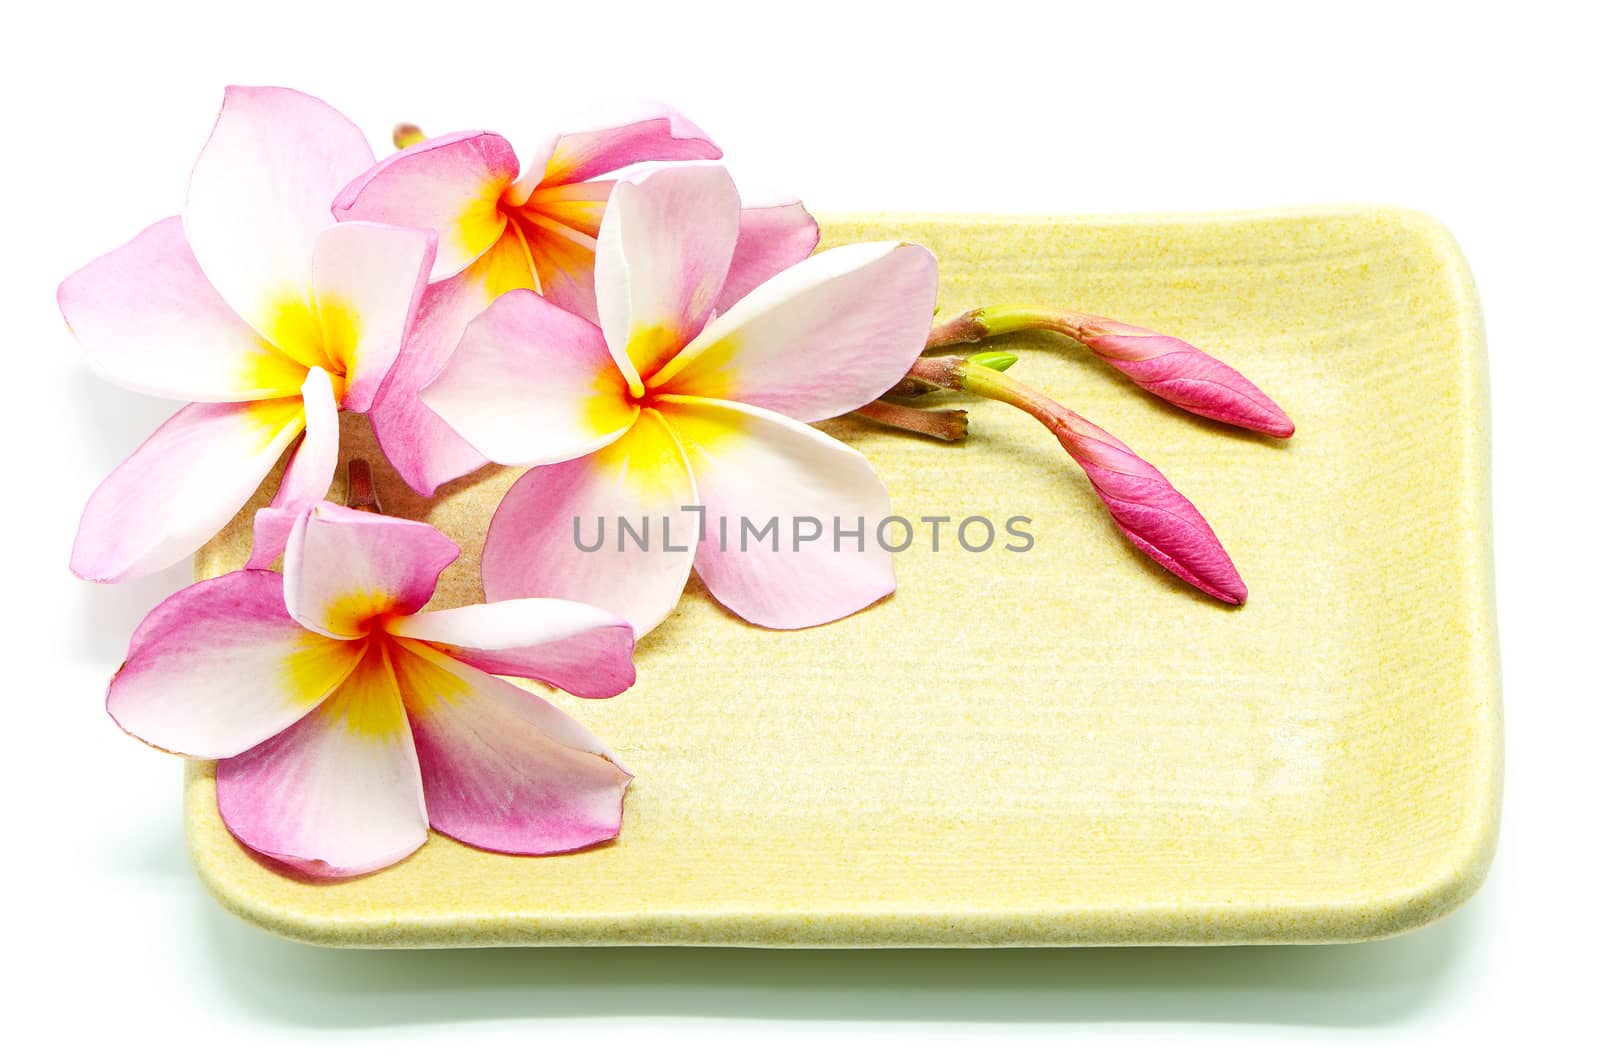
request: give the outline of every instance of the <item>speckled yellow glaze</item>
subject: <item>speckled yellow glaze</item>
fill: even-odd
[[[1300,428],[1291,442],[1269,442],[1170,410],[1065,340],[1038,335],[1001,342],[1022,357],[1011,373],[1058,396],[1153,461],[1209,518],[1252,590],[1244,609],[1214,605],[1160,571],[1125,543],[1049,434],[1009,407],[973,405],[971,439],[952,447],[842,419],[826,428],[868,454],[905,517],[1029,514],[1037,544],[1029,553],[932,551],[926,537],[897,559],[900,589],[889,601],[830,627],[778,634],[740,624],[693,582],[675,614],[639,648],[639,685],[616,701],[562,703],[602,735],[637,774],[617,843],[577,855],[528,860],[476,851],[436,835],[404,864],[358,881],[315,886],[281,876],[245,854],[218,820],[211,766],[190,764],[185,794],[189,841],[201,878],[224,906],[263,928],[309,942],[353,946],[696,944],[771,946],[942,946],[1311,942],[1369,939],[1421,926],[1461,904],[1483,879],[1496,838],[1501,768],[1499,695],[1490,562],[1484,345],[1473,284],[1451,236],[1425,215],[1358,207],[1228,215],[1089,218],[838,216],[824,220],[826,242],[915,239],[938,253],[947,311],[999,300],[1059,303],[1174,332],[1236,365],[1283,404]],[[517,472],[488,470],[421,502],[386,471],[359,419],[346,418],[349,453],[372,457],[387,512],[434,520],[465,547],[437,602],[453,606],[478,599],[477,556],[490,512]],[[243,516],[199,557],[202,577],[238,566],[249,539]]]

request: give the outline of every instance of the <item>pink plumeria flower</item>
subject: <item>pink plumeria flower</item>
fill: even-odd
[[[334,877],[362,874],[398,862],[422,845],[430,826],[467,844],[505,853],[546,854],[588,847],[617,835],[629,775],[595,736],[543,698],[490,674],[533,678],[583,697],[612,697],[634,683],[633,634],[627,623],[594,607],[562,599],[524,599],[425,612],[440,573],[459,556],[459,548],[431,526],[321,503],[300,514],[292,528],[282,573],[247,569],[198,583],[168,598],[141,623],[107,696],[109,714],[129,733],[164,750],[218,761],[216,777],[219,813],[234,836],[251,849],[309,874]]]
[[[384,160],[344,189],[334,207],[338,217],[428,228],[438,233],[439,252],[414,332],[371,413],[378,442],[402,478],[418,493],[431,496],[439,485],[481,467],[487,461],[416,398],[419,389],[438,375],[469,322],[507,290],[531,289],[570,312],[597,322],[594,268],[596,238],[617,170],[640,163],[714,159],[722,154],[703,132],[672,109],[654,103],[631,103],[592,116],[586,129],[548,136],[523,164],[506,139],[492,132],[461,132],[426,140]],[[818,240],[817,224],[797,201],[778,200],[748,206],[741,215],[740,235],[718,309],[812,252]]]
[[[324,102],[284,88],[231,88],[193,171],[184,215],[161,221],[65,280],[58,293],[61,310],[98,373],[132,390],[189,401],[106,479],[87,502],[73,551],[71,569],[86,580],[115,581],[152,572],[185,558],[228,523],[294,440],[305,434],[272,507],[291,515],[326,495],[338,453],[338,410],[367,411],[397,355],[426,282],[435,249],[432,232],[370,223],[336,224],[330,208],[335,193],[374,161],[362,132]],[[266,522],[277,531],[255,542],[258,561],[276,556],[291,518]]]
[[[503,599],[539,592],[590,602],[627,617],[642,635],[671,612],[693,567],[721,603],[752,623],[780,629],[814,625],[850,614],[894,590],[892,559],[875,541],[875,528],[889,512],[887,492],[862,455],[803,423],[841,415],[877,397],[901,378],[922,349],[937,292],[936,264],[926,248],[879,242],[834,249],[800,261],[718,312],[739,238],[741,200],[720,166],[669,168],[615,187],[599,230],[595,265],[599,326],[527,291],[508,293],[469,326],[458,349],[422,399],[479,451],[498,463],[534,466],[507,493],[488,530],[481,573],[488,598]],[[654,526],[653,546],[579,551],[576,527],[587,535],[620,517]],[[780,518],[783,548],[723,546],[721,525],[761,524]],[[799,517],[819,520],[823,538],[804,547],[787,529]],[[865,524],[864,541],[835,548],[834,518],[846,532]]]

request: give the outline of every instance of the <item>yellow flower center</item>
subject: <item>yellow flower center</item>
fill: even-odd
[[[348,386],[347,378],[352,368],[359,337],[359,316],[347,302],[336,298],[309,299],[299,296],[286,296],[275,302],[266,330],[273,352],[301,367],[300,378],[312,367],[322,368],[331,378],[336,401],[342,402]]]

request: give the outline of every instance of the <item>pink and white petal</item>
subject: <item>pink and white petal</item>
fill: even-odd
[[[808,258],[761,285],[715,320],[676,358],[648,382],[651,388],[753,404],[806,423],[840,415],[875,399],[900,380],[922,351],[933,315],[937,292],[937,262],[925,248],[913,244],[871,243],[835,248]]]
[[[480,286],[466,273],[429,285],[423,296],[411,335],[368,412],[374,435],[386,458],[411,489],[430,498],[440,485],[480,468],[489,461],[420,400],[419,391],[437,375],[455,347],[467,322],[488,306]]]
[[[253,569],[262,569],[271,564],[283,551],[295,521],[303,511],[325,498],[336,471],[339,453],[339,413],[330,377],[321,368],[311,368],[302,391],[306,421],[301,441],[287,464],[276,493],[269,505],[258,510],[255,516],[251,555],[246,565]]]
[[[640,162],[715,160],[723,154],[707,135],[679,112],[659,102],[644,100],[619,100],[593,110],[556,137],[544,159],[532,159],[515,194],[517,202],[525,201],[534,187],[584,182]],[[535,168],[533,161],[544,162]]]
[[[396,670],[411,720],[431,827],[478,848],[517,854],[552,854],[579,849],[615,838],[621,826],[623,797],[631,775],[610,759],[603,745],[577,722],[537,696],[415,641],[399,641]]]
[[[158,748],[203,759],[236,755],[281,732],[316,706],[350,674],[360,657],[360,646],[311,634],[292,619],[284,609],[281,576],[268,571],[244,570],[199,582],[172,595],[153,610],[134,633],[127,658],[111,682],[107,696],[107,711],[126,732]]]
[[[389,655],[391,648],[371,642],[353,672],[321,706],[283,732],[251,750],[217,763],[217,807],[226,826],[245,846],[307,874],[327,878],[360,875],[398,862],[420,847],[427,837],[427,818],[418,760]]]
[[[525,152],[522,170],[505,194],[503,200],[505,204],[514,207],[521,207],[541,185],[545,178],[547,167],[554,154],[560,134],[552,132],[535,144],[531,152]]]
[[[592,455],[528,471],[508,490],[491,522],[483,549],[482,576],[486,597],[492,601],[530,597],[556,597],[589,603],[622,617],[643,637],[675,607],[690,572],[700,522],[695,512],[695,486],[675,438],[655,410],[646,410],[626,435]],[[622,536],[618,518],[626,520],[634,536]]]
[[[303,401],[296,397],[234,404],[190,404],[179,410],[105,479],[88,500],[80,521],[70,564],[73,574],[90,581],[113,582],[158,571],[187,557],[218,532],[248,500],[304,425]]]
[[[424,496],[431,496],[440,485],[482,467],[488,460],[420,400],[419,391],[438,376],[458,345],[466,327],[500,295],[536,282],[529,271],[526,249],[515,233],[508,233],[461,274],[428,286],[423,295],[411,333],[369,413],[377,441],[388,459],[409,486]]]
[[[593,322],[598,322],[594,284],[595,249],[601,223],[615,180],[599,180],[537,188],[521,208],[512,210],[513,222],[525,245],[534,271],[538,274],[538,288],[543,297]]]
[[[595,281],[598,315],[607,343],[628,380],[647,379],[698,334],[713,312],[738,240],[740,214],[738,192],[726,170],[718,166],[687,166],[651,172],[637,182],[619,181],[614,188],[601,226],[595,261]]]
[[[430,278],[435,282],[459,273],[492,246],[507,226],[499,198],[518,176],[518,161],[510,143],[490,131],[457,132],[429,139],[383,159],[341,191],[332,206],[339,220],[360,220],[435,231],[439,243]]]
[[[306,370],[265,343],[259,334],[224,302],[199,268],[185,238],[181,218],[171,217],[153,224],[123,246],[99,258],[63,281],[57,297],[62,314],[87,354],[90,369],[111,381],[138,392],[184,400],[241,401],[293,395]]]
[[[738,240],[726,280],[717,300],[717,312],[724,312],[758,286],[811,255],[817,246],[820,236],[819,226],[799,200],[779,200],[764,204],[751,205],[748,200],[741,210]]]
[[[434,255],[435,237],[429,230],[350,221],[330,227],[318,238],[314,253],[314,279],[317,309],[327,354],[345,371],[346,387],[341,406],[356,413],[367,411],[398,355],[411,326],[427,282],[428,270]]]
[[[519,215],[535,214],[553,221],[561,226],[592,238],[597,237],[607,203],[616,181],[607,179],[537,188],[522,205]]]
[[[459,344],[440,375],[421,392],[421,400],[474,447],[494,462],[511,465],[556,463],[596,451],[627,431],[639,414],[598,328],[526,289],[506,292],[466,327]]]
[[[890,513],[888,492],[862,454],[812,428],[763,409],[717,400],[668,398],[659,406],[685,449],[708,527],[696,553],[695,568],[715,598],[746,620],[770,628],[793,629],[826,623],[852,614],[895,590],[892,556],[878,544],[877,527]],[[762,540],[757,537],[773,519],[777,530]],[[852,537],[835,536],[836,526]]]
[[[459,556],[459,548],[439,530],[424,523],[363,512],[325,502],[308,509],[294,525],[285,551],[284,570],[285,603],[290,614],[309,630],[342,640],[366,636],[379,616],[417,612],[432,598],[440,573]]]
[[[596,238],[557,222],[533,223],[519,219],[516,225],[533,272],[537,275],[537,288],[542,296],[562,308],[592,322],[599,322],[595,286]]]
[[[634,633],[627,621],[597,607],[567,599],[524,598],[407,615],[389,622],[387,630],[396,636],[422,640],[476,668],[491,673],[535,679],[585,698],[610,698],[632,687],[636,675],[632,659]]]
[[[318,235],[335,222],[331,205],[339,191],[373,164],[374,156],[363,134],[347,118],[319,99],[282,87],[228,87],[217,122],[192,172],[184,218],[188,239],[202,270],[227,303],[262,334],[271,337],[286,302],[305,302],[311,293],[313,252]]]

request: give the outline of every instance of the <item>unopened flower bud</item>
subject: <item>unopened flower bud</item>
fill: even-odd
[[[1286,439],[1294,433],[1294,424],[1276,403],[1235,369],[1178,338],[1101,317],[1083,315],[1076,318],[1077,337],[1094,352],[1146,390],[1179,407],[1204,417]]]

